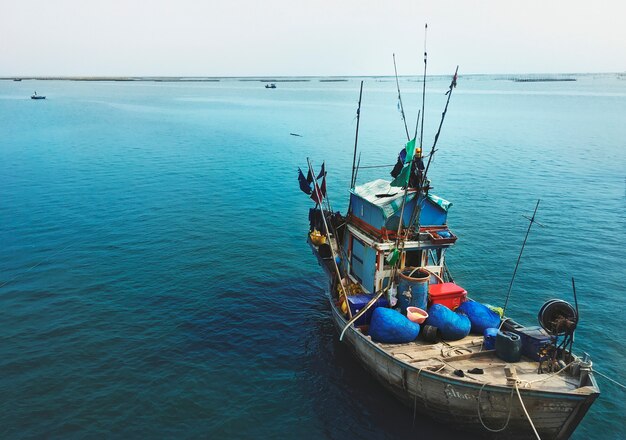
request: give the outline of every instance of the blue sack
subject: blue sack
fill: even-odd
[[[369,335],[375,342],[390,343],[405,343],[413,341],[418,337],[420,330],[420,326],[407,318],[399,312],[385,307],[377,307],[372,314],[369,330]]]
[[[471,327],[471,323],[468,317],[464,315],[456,313],[443,305],[439,304],[433,304],[428,310],[429,316],[425,322],[425,324],[436,327],[439,329],[441,335],[444,340],[458,340],[464,338],[469,334]]]
[[[486,328],[498,328],[500,324],[500,319],[499,315],[481,303],[474,301],[466,301],[459,306],[456,310],[457,312],[465,314],[469,319],[471,323],[471,333],[483,334]]]

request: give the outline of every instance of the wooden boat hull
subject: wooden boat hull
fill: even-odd
[[[408,407],[456,429],[476,432],[490,438],[525,439],[534,437],[531,426],[524,412],[514,389],[510,387],[473,384],[414,367],[395,358],[354,328],[349,328],[343,339],[368,371],[386,388]],[[597,391],[578,394],[549,392],[525,389],[519,389],[524,404],[542,440],[551,439],[568,439],[598,395]],[[343,330],[346,320],[330,300],[334,324],[339,331]],[[490,432],[483,425],[495,430],[507,427],[499,432]],[[479,417],[479,404],[482,423]]]

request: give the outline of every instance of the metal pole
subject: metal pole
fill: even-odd
[[[426,75],[427,67],[427,53],[426,49],[427,31],[427,23],[425,24],[424,43],[424,65],[423,82],[422,101],[421,118],[420,141],[420,159],[421,157],[421,153],[423,141],[424,120],[425,98]],[[419,119],[419,113],[418,116]]]
[[[340,286],[346,302],[346,306],[348,313],[349,317],[352,317],[351,311],[348,302],[347,294],[344,287],[342,283],[341,275],[336,261],[336,256],[333,247],[329,229],[326,220],[322,203],[322,196],[314,173],[313,168],[309,159],[307,158],[308,167],[314,180],[314,190],[317,196],[317,200],[320,202],[319,204],[323,222],[325,229],[328,242],[331,252],[334,267],[338,278],[338,282]]]
[[[359,100],[357,112],[357,120],[355,140],[354,150],[353,157],[352,172],[351,183],[350,188],[354,188],[356,178],[355,175],[355,166],[357,149],[358,139],[359,128],[360,116],[361,103],[363,86],[363,81],[361,81],[360,88]]]
[[[503,313],[502,315],[504,318],[513,284],[516,274],[523,252],[530,231],[532,226],[535,221],[535,216],[537,212],[540,201],[540,199],[538,199],[533,215],[530,220],[530,222],[519,254],[511,280],[509,286],[505,302],[503,309]]]

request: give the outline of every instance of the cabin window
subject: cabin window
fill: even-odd
[[[362,284],[363,270],[363,261],[365,253],[365,244],[353,236],[351,237],[352,241],[351,265],[351,274]]]

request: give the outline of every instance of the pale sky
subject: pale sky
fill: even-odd
[[[424,37],[424,23],[428,23],[429,74],[449,74],[458,63],[462,73],[533,73],[626,72],[626,1],[535,0],[431,1],[408,0],[390,1],[348,0],[267,0],[263,1],[241,0],[151,0],[0,0],[0,76],[82,76],[245,76],[332,75],[393,75],[392,53],[396,53],[400,74],[421,74]]]

